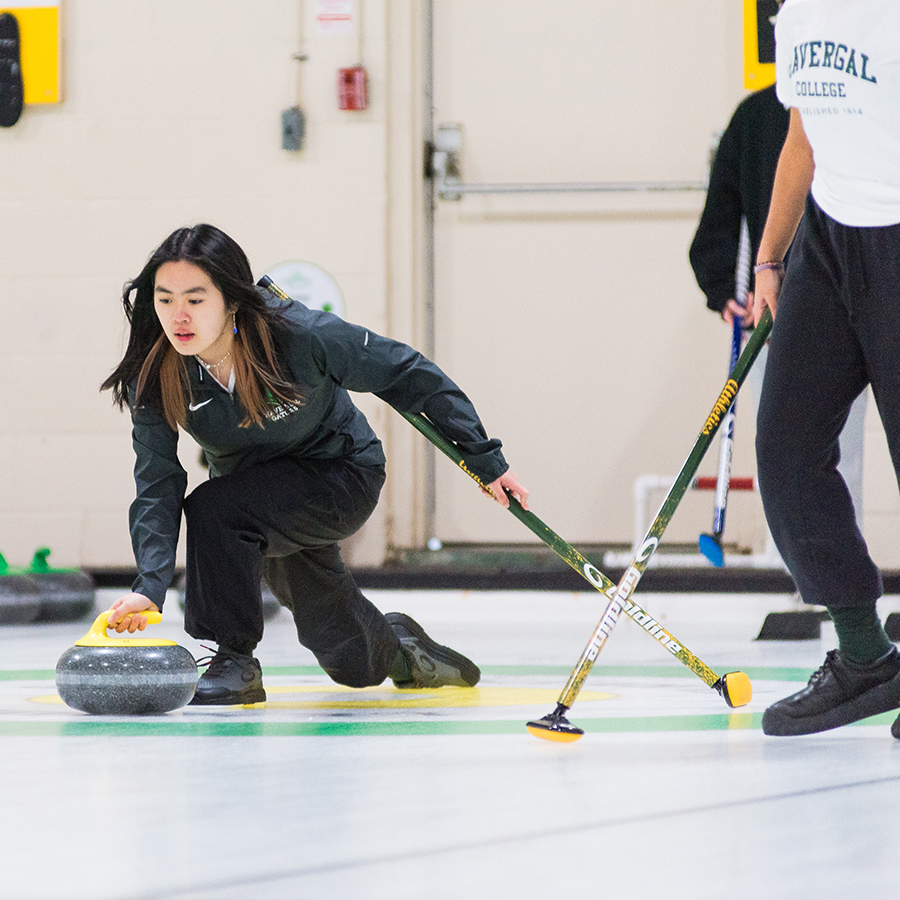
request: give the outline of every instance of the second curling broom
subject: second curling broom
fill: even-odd
[[[714,566],[720,567],[724,565],[724,553],[722,542],[729,491],[736,412],[736,399],[731,405],[723,421],[716,491],[713,532],[701,534],[698,540],[699,550]],[[742,218],[735,278],[735,300],[739,306],[745,307],[748,299],[751,248],[746,218]],[[732,341],[729,364],[729,374],[734,368],[739,358],[743,335],[743,317],[733,316],[732,327]]]
[[[572,706],[601,650],[623,610],[627,610],[630,598],[659,543],[661,537],[681,499],[688,488],[704,455],[746,376],[768,337],[772,326],[771,312],[766,309],[728,378],[689,455],[635,556],[622,577],[603,615],[559,697],[556,709],[545,717],[527,724],[528,731],[537,737],[549,740],[570,741],[579,738],[584,732],[567,721],[565,714]],[[746,706],[752,696],[752,688],[748,676],[742,672],[734,672],[708,684],[721,694],[730,707]]]
[[[741,706],[749,702],[751,694],[749,679],[744,673],[731,673],[721,677],[688,649],[645,610],[628,599],[622,610],[703,681],[718,690],[730,706]],[[574,569],[596,589],[609,598],[614,598],[619,587],[529,510],[525,510],[519,502],[507,492],[509,511],[554,551],[560,558]],[[493,496],[493,491],[468,469],[458,448],[440,434],[429,420],[418,414],[403,412],[403,416],[439,449],[459,466],[486,492]],[[540,737],[560,741],[572,741],[582,737],[583,731],[567,723],[567,727],[557,727],[548,731],[529,722],[528,730]]]

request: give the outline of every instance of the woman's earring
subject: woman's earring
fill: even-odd
[[[233,312],[233,334],[237,335],[236,318],[236,313]]]

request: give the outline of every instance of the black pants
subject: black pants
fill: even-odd
[[[836,468],[839,458],[839,437],[854,399],[870,384],[882,420],[894,469],[900,478],[900,225],[874,228],[847,227],[830,218],[810,199],[792,250],[772,333],[757,423],[757,455],[760,488],[769,528],[804,601],[833,608],[873,605],[882,592],[882,579],[858,528],[848,490]]]
[[[283,458],[208,480],[186,497],[184,507],[187,529],[187,578],[185,600],[185,629],[194,638],[214,641],[237,652],[252,653],[263,634],[261,578],[265,579],[280,602],[292,612],[300,642],[312,651],[329,676],[338,683],[356,687],[379,684],[386,678],[400,645],[384,616],[361,592],[343,564],[337,542],[356,532],[374,511],[385,476],[383,467],[362,467],[344,461]]]

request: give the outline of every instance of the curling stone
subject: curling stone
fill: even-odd
[[[90,576],[78,569],[53,568],[47,560],[51,552],[49,548],[41,548],[36,551],[26,574],[36,582],[42,593],[41,605],[37,618],[38,622],[72,622],[83,618],[93,611],[95,606],[95,585]]]
[[[61,656],[56,668],[56,684],[60,697],[68,706],[87,713],[103,715],[129,715],[165,713],[188,704],[195,693],[198,677],[196,662],[188,650],[172,641],[151,638],[111,637],[106,633],[110,611],[106,610],[97,617],[88,633]],[[144,612],[151,624],[161,622],[161,612]]]
[[[28,624],[35,621],[39,613],[41,604],[41,592],[34,580],[18,571],[13,571],[8,565],[4,557],[0,553],[0,624]]]
[[[262,608],[264,621],[269,621],[281,610],[282,606],[267,584],[263,581],[261,584]],[[186,575],[182,574],[176,582],[176,588],[178,595],[178,600],[179,608],[184,611],[185,601]]]

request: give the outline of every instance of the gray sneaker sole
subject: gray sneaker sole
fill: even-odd
[[[264,688],[253,688],[224,694],[204,696],[196,693],[188,705],[243,705],[257,703],[266,701],[266,693]]]
[[[427,635],[422,627],[409,616],[401,613],[387,613],[385,618],[398,635],[403,646],[415,653],[420,648],[441,667],[446,667],[446,671],[442,672],[438,669],[431,673],[431,682],[422,684],[410,683],[403,683],[402,688],[413,687],[428,688],[448,685],[474,687],[480,679],[480,669],[468,658],[446,646],[438,644]],[[417,655],[421,675],[427,678],[429,673],[422,671],[422,659]],[[415,640],[406,640],[398,629],[406,632]]]
[[[893,679],[875,687],[857,697],[818,715],[800,718],[788,716],[774,706],[769,708],[764,712],[762,724],[764,733],[773,736],[792,736],[817,733],[846,725],[874,715],[897,710],[900,705],[900,675],[896,675]]]

